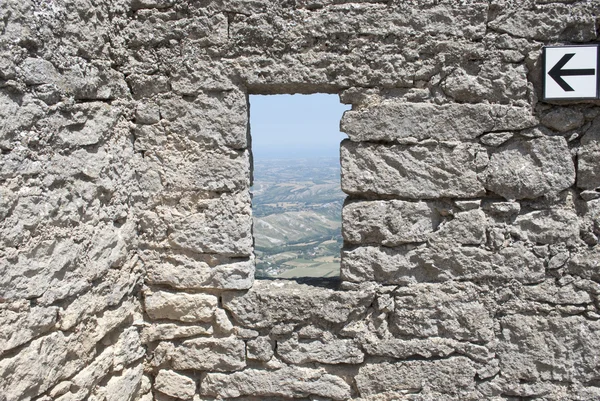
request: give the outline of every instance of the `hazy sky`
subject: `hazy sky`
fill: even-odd
[[[338,95],[321,94],[305,95],[250,95],[250,125],[252,140],[252,150],[255,159],[326,157],[339,157],[339,142],[347,136],[339,132],[339,123],[344,110],[350,109],[349,105],[340,104]]]

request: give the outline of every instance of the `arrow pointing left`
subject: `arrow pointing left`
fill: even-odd
[[[595,74],[595,69],[592,68],[588,69],[562,69],[575,55],[575,53],[567,53],[559,60],[557,64],[552,67],[553,68],[548,71],[548,75],[553,78],[556,83],[566,92],[571,92],[575,90],[562,78],[565,76],[586,76]]]

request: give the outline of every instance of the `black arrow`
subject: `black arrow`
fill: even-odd
[[[552,69],[548,73],[555,81],[564,91],[573,91],[575,90],[561,77],[566,76],[574,76],[595,75],[595,69],[562,69],[575,55],[575,53],[569,53],[564,55]]]

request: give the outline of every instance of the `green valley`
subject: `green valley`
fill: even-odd
[[[341,228],[341,210],[345,195],[340,188],[340,170],[338,158],[317,158],[319,159],[277,160],[261,160],[254,163],[253,207],[255,248],[257,259],[257,277],[274,277],[285,278],[308,277],[339,277],[340,249],[342,245]]]

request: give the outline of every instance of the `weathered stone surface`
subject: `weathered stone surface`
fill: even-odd
[[[203,324],[195,321],[194,324],[190,326],[185,326],[173,323],[153,324],[143,327],[141,331],[141,341],[145,344],[161,340],[169,340],[181,338],[192,337],[200,335],[211,335],[213,331],[212,325],[207,323]]]
[[[526,381],[547,380],[562,382],[587,382],[596,378],[598,374],[599,362],[594,356],[596,345],[600,339],[600,322],[587,320],[581,316],[555,317],[512,315],[501,318],[502,332],[497,352],[500,363],[502,375],[507,378]]]
[[[44,337],[34,340],[30,345],[14,356],[0,360],[0,388],[6,401],[14,401],[32,398],[46,391],[59,381],[71,376],[78,370],[85,366],[85,362],[78,359],[76,355],[69,355],[70,347],[75,345],[71,338],[67,337],[61,332],[55,332]]]
[[[556,208],[547,210],[536,211],[520,215],[516,218],[515,223],[530,242],[545,244],[554,244],[562,242],[573,244],[579,239],[579,226],[577,216],[573,210]]]
[[[555,194],[573,185],[575,178],[575,168],[565,139],[561,137],[549,137],[523,141],[512,142],[500,148],[491,155],[487,172],[486,188],[507,199],[520,199],[535,198],[545,195]]]
[[[486,229],[488,225],[485,213],[478,209],[460,212],[455,214],[452,219],[441,224],[435,234],[429,236],[436,241],[448,241],[464,245],[479,245],[485,242],[486,238]]]
[[[169,352],[168,356],[171,360],[171,366],[177,370],[205,370],[221,372],[224,371],[234,371],[243,369],[246,365],[245,358],[245,343],[241,340],[231,337],[225,338],[201,338],[186,340]]]
[[[173,288],[186,290],[212,288],[225,289],[249,289],[254,281],[254,273],[255,269],[253,259],[237,261],[233,259],[218,258],[213,255],[203,255],[172,252],[164,252],[148,251],[142,257],[146,263],[147,271],[147,283],[154,284],[167,285]]]
[[[440,217],[433,206],[424,202],[409,202],[393,200],[389,201],[383,201],[361,202],[346,204],[342,211],[342,231],[345,241],[355,244],[379,244],[387,246],[393,246],[413,242],[423,242],[439,223]]]
[[[176,135],[186,139],[194,141],[207,146],[219,146],[224,145],[236,149],[243,149],[247,147],[248,113],[246,95],[240,91],[228,91],[226,92],[205,92],[198,95],[191,101],[185,98],[169,98],[159,101],[160,114],[163,119],[163,126],[167,135]]]
[[[253,369],[247,369],[242,372],[237,372],[230,374],[208,373],[200,383],[201,394],[210,396],[225,397],[236,397],[252,395],[260,397],[284,397],[299,398],[311,396],[316,396],[330,398],[336,400],[345,400],[351,397],[351,388],[342,378],[327,373],[323,370],[297,367],[287,367],[273,371],[268,371]]]
[[[277,354],[285,361],[292,364],[302,364],[310,362],[318,362],[326,364],[337,364],[341,363],[352,364],[357,364],[363,362],[364,358],[364,354],[355,342],[351,340],[338,340],[310,341],[298,340],[298,338],[293,338],[285,341],[278,342],[277,347]]]
[[[274,353],[273,348],[271,342],[268,337],[258,337],[248,341],[246,349],[247,353],[247,358],[253,360],[257,360],[267,362],[273,357]]]
[[[489,28],[500,32],[504,32],[514,37],[519,37],[536,40],[543,40],[543,38],[552,37],[559,41],[583,42],[593,40],[596,36],[593,17],[590,13],[591,9],[587,8],[585,4],[574,5],[570,4],[549,4],[517,12],[508,12],[488,23]]]
[[[0,326],[4,328],[0,333],[0,355],[10,350],[26,343],[44,333],[50,331],[58,320],[58,307],[37,307],[31,308],[23,302],[14,304],[7,307],[0,307]]]
[[[367,396],[388,391],[399,391],[404,390],[412,393],[421,391],[425,385],[432,390],[444,394],[456,394],[475,389],[475,369],[472,362],[464,357],[453,357],[447,359],[428,361],[415,361],[391,363],[368,364],[360,368],[356,380],[358,390],[361,396]]]
[[[582,126],[585,122],[583,113],[579,111],[564,107],[560,108],[555,108],[542,116],[541,123],[550,128],[560,132],[566,132]]]
[[[395,296],[395,309],[391,321],[391,327],[399,334],[413,338],[436,337],[449,338],[462,341],[481,342],[491,341],[494,337],[492,316],[483,303],[486,296],[485,291],[471,283],[451,283],[440,285],[422,284],[404,288],[399,288]]]
[[[236,322],[251,328],[259,328],[272,327],[279,323],[296,323],[313,321],[320,324],[327,323],[339,324],[345,322],[352,317],[358,317],[364,315],[373,298],[373,293],[355,291],[339,292],[328,289],[289,282],[279,281],[271,282],[257,281],[251,290],[245,293],[227,292],[223,293],[222,298],[223,307],[230,311]]]
[[[179,211],[170,209],[165,211],[164,218],[170,218],[168,222],[168,244],[174,248],[199,253],[215,253],[227,256],[238,257],[249,257],[252,253],[252,246],[251,227],[252,221],[248,192],[231,196],[224,195],[220,198],[204,200],[199,199],[193,200],[189,203],[185,200],[180,201]]]
[[[152,319],[157,320],[161,319],[178,320],[184,322],[205,322],[211,320],[215,312],[218,302],[217,297],[213,295],[201,294],[172,293],[164,291],[146,293],[144,303],[146,312]]]
[[[151,179],[151,175],[158,173],[158,184],[153,188],[147,188],[157,192],[161,190],[179,191],[202,190],[207,191],[232,192],[246,189],[250,186],[249,169],[249,155],[247,151],[226,149],[227,148],[207,149],[194,142],[163,134],[163,144],[159,147],[144,150],[144,161],[139,170],[139,181]]]
[[[540,282],[544,276],[544,265],[533,253],[522,246],[516,245],[502,249],[498,252],[492,252],[484,249],[471,247],[459,247],[452,245],[438,245],[432,248],[408,246],[389,248],[368,246],[342,252],[341,274],[343,279],[356,282],[367,281],[377,281],[389,284],[406,284],[420,282],[441,282],[452,279],[469,280],[489,279],[507,281],[515,279],[525,283]]]
[[[439,105],[428,103],[414,103],[383,101],[382,103],[356,110],[346,111],[341,122],[341,130],[347,134],[352,141],[380,141],[406,143],[416,142],[431,139],[442,141],[466,141],[473,140],[487,132],[493,131],[526,129],[532,127],[536,124],[536,119],[532,116],[531,111],[524,108],[504,106],[492,106],[481,104],[468,105],[456,104]]]
[[[355,143],[345,140],[342,144],[341,153],[342,175],[342,189],[349,194],[362,193],[384,195],[396,195],[412,199],[432,199],[444,197],[473,197],[483,195],[485,192],[480,174],[488,163],[487,154],[483,148],[477,145],[460,144],[455,146],[447,146],[438,144],[410,146],[396,145],[379,145],[367,143]]]
[[[196,392],[196,383],[192,378],[175,372],[170,370],[160,370],[155,379],[154,384],[154,389],[164,394],[183,400],[191,400],[194,396]]]
[[[577,187],[585,189],[594,189],[600,187],[600,118],[596,118],[581,140],[581,146],[578,152],[577,179]]]

